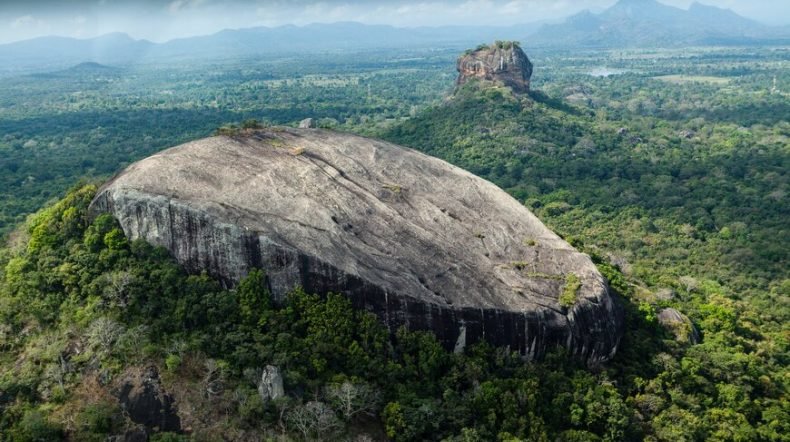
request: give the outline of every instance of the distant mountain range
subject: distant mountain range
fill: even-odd
[[[0,71],[49,68],[57,69],[87,61],[111,65],[196,59],[221,59],[251,57],[266,55],[354,51],[371,49],[433,47],[438,46],[464,48],[497,39],[524,37],[536,31],[542,23],[505,27],[481,26],[458,26],[403,28],[346,22],[327,24],[314,24],[303,26],[260,27],[234,30],[224,30],[214,34],[173,40],[163,43],[154,43],[144,40],[135,40],[125,34],[117,33],[82,40],[64,37],[44,37],[0,45]]]
[[[573,15],[560,24],[543,25],[530,40],[530,44],[542,46],[598,47],[673,47],[695,45],[735,45],[769,43],[790,43],[790,27],[770,27],[740,16],[731,10],[705,5],[695,2],[686,10],[662,4],[654,0],[621,0],[613,6],[597,14],[586,11]]]
[[[210,35],[179,39],[161,43],[133,39],[126,34],[116,33],[85,40],[62,37],[46,37],[0,45],[0,74],[58,69],[88,61],[112,65],[124,65],[133,63],[253,57],[267,55],[363,50],[370,49],[432,47],[438,46],[463,48],[495,40],[520,40],[525,48],[546,47],[672,47],[691,45],[730,45],[739,44],[790,43],[790,27],[769,27],[738,15],[730,10],[695,3],[687,10],[664,5],[654,0],[620,0],[617,4],[597,14],[587,11],[572,16],[560,23],[535,23],[505,27],[483,26],[455,26],[408,28],[352,23],[315,24],[299,27],[291,25],[271,28],[263,27],[223,31]]]

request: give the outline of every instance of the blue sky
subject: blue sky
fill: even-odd
[[[402,27],[460,24],[509,25],[545,20],[556,20],[585,9],[597,11],[612,5],[616,0],[388,0],[378,1],[348,0],[149,0],[1,0],[0,5],[0,44],[46,35],[57,35],[86,38],[111,32],[124,32],[136,37],[159,42],[181,37],[209,34],[223,29],[290,24],[302,25],[317,22],[355,21],[372,24],[387,24]],[[769,24],[790,24],[790,0],[701,0],[702,3],[732,9],[742,15]],[[693,0],[660,0],[666,4],[686,9]]]

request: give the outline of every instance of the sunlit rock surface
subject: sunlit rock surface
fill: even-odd
[[[265,269],[273,296],[280,301],[296,285],[316,293],[342,292],[358,307],[374,312],[393,331],[400,326],[433,330],[446,347],[458,351],[481,339],[513,348],[528,357],[539,357],[553,347],[561,346],[592,364],[612,357],[621,336],[622,316],[607,289],[606,282],[587,255],[581,254],[543,225],[530,211],[495,185],[438,159],[390,143],[325,130],[285,128],[251,132],[235,137],[213,137],[174,147],[132,165],[101,188],[93,204],[94,212],[109,211],[117,218],[128,236],[166,247],[190,272],[207,271],[231,287],[253,268]],[[582,283],[564,307],[558,301],[570,273],[577,276]]]
[[[459,87],[472,79],[477,79],[502,83],[518,93],[525,93],[529,92],[533,66],[527,56],[517,44],[510,42],[501,42],[486,46],[482,46],[474,51],[470,51],[460,57],[457,62],[457,69],[459,73],[456,83]]]

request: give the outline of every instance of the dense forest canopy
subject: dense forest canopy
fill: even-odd
[[[790,430],[788,326],[790,283],[788,276],[787,171],[790,165],[790,78],[786,48],[702,49],[691,51],[664,50],[537,52],[528,54],[536,66],[532,96],[518,96],[499,86],[472,82],[451,96],[455,51],[373,52],[342,59],[268,60],[196,67],[150,66],[131,70],[84,65],[50,74],[4,79],[0,89],[0,230],[7,236],[0,258],[0,429],[3,440],[100,440],[135,429],[113,393],[141,367],[155,366],[162,386],[190,411],[180,422],[192,435],[161,432],[153,440],[237,438],[286,435],[294,439],[391,438],[398,440],[673,440],[787,440]],[[372,317],[352,309],[342,294],[320,297],[296,290],[284,305],[272,305],[264,286],[266,268],[251,274],[236,290],[225,290],[207,275],[186,275],[164,251],[125,237],[110,216],[88,217],[86,209],[97,185],[77,182],[105,178],[131,162],[171,145],[210,134],[220,126],[255,118],[266,124],[294,124],[309,116],[325,127],[385,138],[444,159],[494,182],[530,208],[548,225],[591,256],[626,305],[627,329],[617,357],[603,367],[582,367],[559,352],[539,362],[527,362],[505,350],[479,345],[455,355],[442,349],[431,334],[399,330],[392,339]],[[257,389],[266,364],[281,367],[287,397],[265,402]],[[691,323],[661,323],[667,307],[686,315]]]

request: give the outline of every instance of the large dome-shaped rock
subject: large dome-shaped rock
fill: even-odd
[[[232,286],[252,268],[265,268],[273,297],[280,300],[296,285],[315,293],[340,292],[348,296],[356,306],[376,313],[391,330],[403,325],[413,329],[432,329],[448,349],[458,349],[482,339],[517,350],[529,357],[539,357],[549,348],[562,346],[592,363],[605,360],[614,355],[621,333],[621,315],[607,289],[606,282],[587,255],[581,254],[544,226],[528,209],[491,183],[436,158],[386,142],[323,130],[287,128],[253,132],[237,137],[215,137],[184,144],[135,163],[101,188],[92,205],[94,212],[107,211],[116,216],[128,237],[164,246],[190,271],[207,271]]]
[[[492,45],[483,45],[472,51],[468,51],[457,60],[457,69],[459,73],[456,83],[459,87],[472,79],[478,79],[488,81],[499,82],[511,88],[515,93],[529,93],[531,76],[533,71],[533,65],[523,51],[516,42],[497,42]]]

